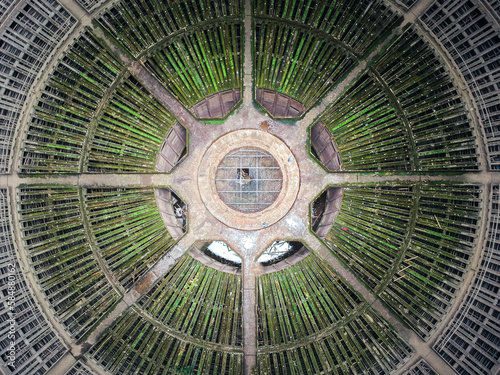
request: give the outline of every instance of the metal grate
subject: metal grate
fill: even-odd
[[[282,240],[280,241],[276,241],[269,246],[258,259],[257,262],[261,263],[265,266],[271,265],[279,262],[293,255],[303,248],[303,243],[296,241],[286,241]]]
[[[216,187],[220,197],[230,207],[241,212],[257,212],[262,210],[271,205],[280,193],[282,185],[282,173],[276,161],[272,156],[261,150],[252,148],[241,148],[225,156],[218,167],[216,175]]]

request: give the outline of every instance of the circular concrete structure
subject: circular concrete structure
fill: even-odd
[[[262,211],[273,203],[276,199],[281,191],[282,185],[282,175],[281,170],[273,156],[261,149],[254,147],[244,147],[239,149],[232,151],[224,157],[217,169],[216,176],[216,185],[217,191],[221,199],[229,206],[238,211],[246,213]]]
[[[259,230],[273,224],[285,216],[294,203],[298,193],[300,183],[299,168],[293,153],[282,140],[264,131],[249,129],[229,133],[216,140],[208,149],[204,156],[200,165],[198,177],[198,186],[201,197],[210,213],[221,222],[235,229],[248,230]],[[226,191],[221,183],[220,165],[224,166],[224,159],[232,155],[237,155],[243,150],[251,151],[256,155],[262,155],[272,162],[267,168],[275,168],[275,172],[279,170],[281,188],[263,199],[264,207],[258,210],[254,209],[244,212],[239,203],[229,202],[222,193]],[[239,170],[235,168],[235,173],[248,173],[247,168]],[[273,179],[278,180],[278,175],[275,175]],[[219,179],[219,189],[216,183]],[[242,184],[248,183],[243,180]]]

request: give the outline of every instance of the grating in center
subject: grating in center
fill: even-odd
[[[253,148],[240,148],[225,156],[217,168],[216,179],[216,187],[219,195],[225,204],[238,211],[243,212],[255,212],[263,210],[272,204],[278,196],[282,187],[282,172],[273,156],[259,149]]]

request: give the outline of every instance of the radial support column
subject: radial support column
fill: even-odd
[[[173,97],[161,83],[142,65],[137,61],[136,61],[129,65],[129,70],[148,90],[180,120],[183,125],[190,129],[191,129],[198,123],[194,117],[187,111],[177,99]]]
[[[245,0],[245,7],[244,28],[245,32],[244,57],[244,72],[243,83],[244,87],[243,94],[243,105],[251,105],[252,101],[253,91],[252,93],[253,85],[253,81],[252,77],[253,69],[252,46],[252,13],[251,0]]]
[[[71,368],[77,361],[71,352],[67,352],[62,358],[60,358],[56,364],[48,370],[47,375],[53,375],[64,374],[71,369]]]
[[[434,2],[434,0],[419,0],[415,3],[414,3],[407,13],[405,15],[404,24],[409,23],[413,23],[431,6]]]
[[[8,175],[0,175],[0,187],[6,188],[9,187],[16,188],[21,185],[38,185],[43,184],[62,185],[83,186],[87,187],[92,186],[109,186],[113,187],[120,186],[155,186],[160,187],[167,186],[173,183],[173,174],[169,173],[133,174],[110,174],[98,173],[90,174],[64,175],[53,174],[41,177],[35,176],[24,176],[13,172]]]
[[[244,269],[243,280],[243,331],[244,365],[244,375],[251,375],[253,367],[256,366],[257,353],[256,338],[256,289],[256,276],[249,265],[245,265]]]
[[[390,323],[407,343],[412,346],[415,351],[413,358],[425,358],[431,366],[437,370],[441,374],[445,374],[449,372],[449,367],[432,349],[429,342],[425,342],[412,330],[404,326],[392,312],[370,291],[363,285],[349,269],[345,268],[333,254],[319,241],[317,237],[308,232],[304,237],[307,247],[320,256],[328,264],[359,293],[378,314]],[[399,374],[407,367],[402,367],[394,373]]]

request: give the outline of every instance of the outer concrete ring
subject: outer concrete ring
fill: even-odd
[[[257,230],[262,229],[273,224],[286,215],[293,205],[296,199],[300,184],[300,176],[299,169],[296,159],[291,151],[284,142],[275,136],[261,130],[248,129],[231,132],[216,140],[207,150],[199,167],[198,180],[198,187],[202,199],[210,213],[217,219],[229,227],[244,230]],[[262,211],[251,213],[242,213],[231,208],[222,201],[216,189],[215,179],[217,168],[224,157],[229,153],[242,147],[253,147],[261,149],[274,157],[280,168],[283,176],[282,189],[275,201]]]

